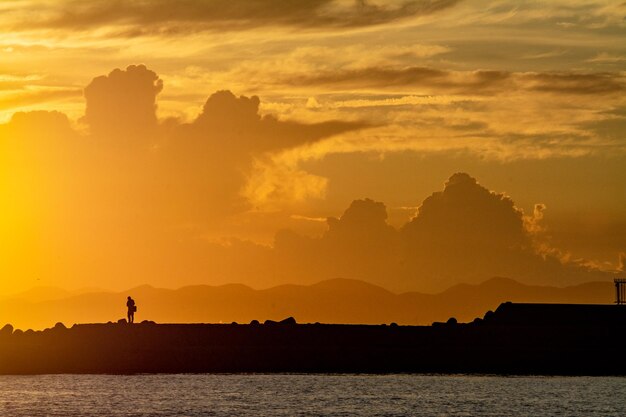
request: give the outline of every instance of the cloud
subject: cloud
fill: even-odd
[[[86,110],[82,120],[90,129],[75,130],[67,116],[58,112],[16,113],[8,124],[0,125],[1,196],[11,196],[12,208],[0,223],[0,248],[22,247],[10,237],[18,234],[24,238],[23,252],[0,265],[3,276],[26,275],[80,280],[89,275],[93,280],[126,280],[135,277],[149,277],[164,284],[179,273],[192,280],[202,280],[206,266],[203,237],[216,234],[229,235],[240,226],[241,214],[252,208],[249,201],[241,195],[256,161],[270,152],[285,150],[345,132],[365,128],[367,123],[334,121],[302,123],[259,113],[259,97],[236,96],[226,89],[210,95],[195,121],[184,123],[174,119],[158,120],[156,115],[157,97],[164,86],[158,75],[142,65],[131,65],[125,70],[116,69],[104,76],[97,77],[85,88]],[[37,260],[25,268],[23,256],[27,254]]]
[[[126,70],[115,69],[107,75],[94,78],[84,91],[86,106],[84,120],[90,127],[93,134],[106,137],[111,141],[153,132],[157,125],[156,108],[156,98],[163,88],[163,83],[156,73],[148,69],[143,65],[129,65]]]
[[[310,124],[278,120],[274,115],[259,115],[260,100],[257,96],[247,97],[243,96],[237,97],[230,91],[219,91],[210,96],[206,102],[201,113],[192,125],[194,129],[198,129],[208,132],[219,132],[219,138],[227,147],[229,141],[234,141],[233,135],[237,135],[236,147],[244,152],[263,152],[276,151],[316,141],[322,138],[370,126],[364,122],[353,122],[333,121]]]
[[[21,89],[4,92],[0,92],[0,114],[4,111],[10,114],[19,109],[27,109],[44,103],[48,104],[52,102],[56,102],[71,98],[80,97],[81,91],[75,88],[29,86]]]
[[[541,223],[545,206],[538,203],[532,216],[525,216],[509,196],[488,190],[467,173],[456,173],[449,178],[443,190],[434,193],[422,202],[415,217],[401,228],[396,229],[387,224],[387,212],[384,204],[369,199],[355,200],[340,218],[327,218],[328,230],[319,238],[309,238],[285,230],[277,233],[274,248],[274,263],[282,276],[298,276],[302,280],[313,282],[321,278],[340,277],[362,279],[396,290],[411,290],[438,291],[460,282],[477,283],[494,276],[512,277],[526,283],[549,285],[562,285],[610,277],[610,273],[601,271],[587,261],[564,259],[561,252],[540,241],[539,231],[543,230]]]
[[[538,203],[534,205],[533,214],[524,216],[524,225],[526,229],[529,233],[537,234],[545,231],[545,227],[543,226],[542,221],[544,217],[544,213],[546,209],[546,204]]]
[[[20,74],[4,74],[0,73],[0,115],[3,113],[7,116],[0,116],[0,123],[9,120],[10,116],[18,110],[26,110],[40,104],[45,103],[58,102],[82,96],[79,88],[69,85],[49,85],[44,76],[33,74],[26,75]]]
[[[57,135],[50,136],[72,136],[73,131],[69,120],[65,114],[55,111],[32,111],[30,112],[19,112],[15,113],[8,124],[2,126],[2,127],[15,133],[20,132],[26,134],[35,130],[44,133],[50,133],[57,132]]]
[[[470,71],[454,71],[425,67],[372,66],[360,68],[324,71],[315,74],[297,75],[286,75],[283,82],[293,85],[325,86],[329,88],[352,89],[385,89],[401,87],[405,88],[412,87],[419,88],[428,93],[458,93],[478,95],[500,93],[505,94],[515,91],[529,90],[565,94],[609,94],[622,92],[626,87],[624,76],[618,73],[569,73],[565,72],[549,73],[532,73],[482,70]]]
[[[621,62],[626,61],[626,56],[620,55],[616,55],[605,52],[597,53],[594,57],[588,59],[587,62],[608,63],[617,63]]]
[[[270,26],[305,27],[318,28],[323,27],[334,28],[361,27],[391,22],[411,17],[428,15],[454,6],[459,0],[404,0],[399,2],[328,0],[297,1],[291,0],[243,0],[235,2],[224,0],[183,0],[174,4],[166,0],[150,0],[138,2],[110,1],[101,0],[86,2],[75,0],[64,0],[53,5],[48,2],[34,1],[31,7],[36,7],[41,11],[37,17],[29,20],[27,26],[23,21],[21,27],[14,26],[13,30],[23,30],[25,25],[30,28],[58,28],[84,30],[106,25],[126,27],[125,36],[160,33],[169,34],[185,32],[234,30]],[[8,8],[7,13],[16,12]]]
[[[468,250],[473,250],[472,245],[483,245],[506,248],[522,248],[528,244],[527,237],[524,232],[522,212],[515,208],[513,201],[504,195],[491,192],[477,183],[476,179],[465,173],[456,173],[449,178],[443,191],[434,193],[423,201],[415,218],[404,227],[404,231],[411,239],[418,239],[429,245],[436,241],[445,242],[451,242],[458,241],[458,236],[463,236],[464,241],[460,246],[467,246]]]
[[[217,208],[231,212],[241,212],[267,193],[289,194],[290,198],[300,199],[323,194],[326,180],[313,178],[290,170],[283,179],[307,181],[307,187],[289,187],[294,181],[281,181],[280,189],[268,188],[274,181],[268,182],[268,177],[259,182],[252,174],[253,169],[262,164],[268,153],[281,151],[312,143],[331,136],[368,127],[369,123],[357,122],[329,121],[311,124],[280,120],[271,115],[261,115],[259,110],[260,100],[257,96],[235,96],[231,91],[218,91],[208,98],[199,116],[191,123],[175,124],[169,128],[165,142],[160,148],[159,156],[170,178],[198,188],[190,191],[190,195],[180,197],[186,206],[194,207],[194,212],[201,208],[208,214]],[[186,202],[187,197],[194,203]]]
[[[281,276],[299,276],[300,281],[315,282],[324,277],[349,277],[376,282],[387,280],[390,287],[398,283],[397,267],[400,263],[398,232],[386,222],[387,214],[385,204],[370,199],[354,200],[340,218],[330,217],[327,220],[328,229],[321,238],[312,238],[301,236],[289,230],[279,231],[274,239],[273,263],[278,269]]]
[[[622,93],[626,88],[626,83],[624,77],[617,73],[592,73],[588,74],[566,73],[540,73],[523,75],[523,78],[530,83],[529,88],[534,90],[548,92],[567,94],[603,94]]]

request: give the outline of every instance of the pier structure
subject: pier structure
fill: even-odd
[[[614,280],[616,291],[616,299],[615,303],[618,305],[626,305],[626,278],[618,278]]]

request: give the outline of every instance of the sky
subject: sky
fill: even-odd
[[[308,284],[337,277],[365,280],[396,291],[440,291],[459,282],[477,283],[498,275],[529,283],[561,286],[625,275],[626,251],[626,3],[615,1],[565,1],[343,0],[141,1],[7,0],[0,7],[0,296],[39,286],[122,290],[146,283],[162,287],[239,282],[259,289],[286,283]]]

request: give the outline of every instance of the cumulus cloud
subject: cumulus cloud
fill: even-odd
[[[325,278],[340,277],[364,279],[386,287],[401,290],[419,289],[429,291],[441,290],[460,282],[480,282],[492,276],[508,276],[527,283],[558,285],[610,277],[611,273],[599,271],[592,263],[564,259],[558,249],[548,247],[536,240],[538,227],[545,207],[539,203],[535,208],[530,228],[529,220],[508,196],[488,190],[467,173],[456,173],[449,178],[443,190],[434,193],[422,202],[415,217],[399,230],[388,225],[385,204],[368,199],[354,201],[340,218],[328,218],[328,230],[319,238],[304,237],[289,231],[281,231],[276,235],[273,264],[277,266],[282,276],[296,275],[310,282]]]
[[[476,245],[497,248],[523,248],[527,243],[527,237],[524,232],[522,211],[515,208],[513,201],[504,195],[491,192],[477,183],[476,179],[465,173],[456,173],[449,178],[443,191],[435,193],[423,201],[417,216],[403,228],[412,243],[430,245],[434,242],[458,242],[458,237],[463,235],[463,243],[459,242],[459,246],[466,246],[468,250],[474,250]]]
[[[191,123],[174,124],[169,126],[165,141],[161,147],[158,156],[168,177],[164,180],[186,184],[189,194],[178,199],[181,204],[197,213],[238,212],[250,208],[249,203],[254,203],[255,196],[263,196],[266,192],[277,193],[275,187],[268,191],[267,179],[260,182],[251,176],[252,169],[261,163],[267,153],[280,151],[315,142],[330,136],[367,127],[367,123],[357,122],[330,121],[311,124],[280,120],[271,115],[261,115],[259,109],[260,101],[258,97],[235,96],[231,91],[219,91],[209,97],[198,117]],[[295,197],[301,190],[296,187],[286,188],[282,186],[281,191]],[[314,180],[311,184],[322,193],[324,184]],[[297,173],[289,172],[290,177]]]
[[[400,263],[398,232],[386,222],[387,212],[384,204],[370,199],[354,200],[340,218],[330,217],[327,220],[328,229],[320,239],[301,236],[289,230],[282,230],[276,234],[273,253],[273,262],[282,276],[298,275],[300,280],[307,282],[314,282],[329,277],[348,277],[376,282],[387,280],[389,285],[397,284],[397,267]]]
[[[25,133],[29,132],[38,131],[42,133],[46,132],[51,134],[51,136],[58,136],[53,133],[57,132],[62,138],[72,132],[71,123],[65,114],[55,111],[33,111],[29,112],[18,112],[13,115],[9,123],[0,127],[13,132],[21,132]]]
[[[32,274],[70,276],[78,268],[82,274],[96,278],[114,277],[152,276],[163,283],[182,271],[197,279],[205,274],[201,237],[223,229],[237,229],[235,217],[251,208],[250,202],[242,196],[255,160],[269,152],[285,150],[341,133],[366,127],[367,123],[333,121],[310,123],[291,121],[260,113],[258,97],[237,96],[226,90],[211,94],[195,120],[186,124],[174,119],[158,120],[156,115],[157,97],[164,85],[157,74],[142,65],[132,65],[124,70],[117,69],[104,76],[97,77],[85,88],[86,110],[82,120],[89,129],[75,130],[70,120],[60,112],[16,113],[8,124],[0,125],[0,162],[2,173],[2,194],[12,196],[14,210],[0,223],[14,229],[18,217],[23,229],[30,229],[44,240],[32,236],[29,253],[41,261],[42,270]],[[7,231],[0,236],[0,247],[4,247],[15,233]],[[8,264],[20,271],[22,261],[15,257]],[[81,257],[80,267],[72,260]],[[3,266],[3,274],[12,273]],[[31,236],[22,230],[21,236]]]
[[[157,125],[156,108],[156,98],[163,88],[163,83],[156,73],[148,69],[143,65],[131,65],[124,70],[116,69],[107,75],[94,78],[84,90],[86,105],[84,120],[88,123],[93,133],[97,135],[106,135],[109,141],[117,140],[121,136],[125,138],[153,132]]]
[[[240,150],[244,153],[251,152],[262,152],[275,151],[316,141],[321,138],[369,126],[363,122],[351,122],[333,121],[310,124],[279,120],[273,115],[259,115],[260,100],[257,96],[247,97],[243,96],[237,97],[230,91],[220,91],[210,96],[204,106],[202,112],[192,124],[192,128],[206,133],[206,136],[223,143],[225,147],[236,148],[232,151]]]

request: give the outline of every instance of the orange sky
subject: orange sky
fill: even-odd
[[[145,283],[173,289],[187,284],[242,282],[258,289],[283,283],[310,283],[337,277],[363,279],[391,289],[437,291],[459,282],[478,282],[497,275],[535,284],[563,285],[612,277],[623,272],[626,249],[626,88],[625,4],[609,1],[560,1],[547,2],[423,0],[382,1],[314,0],[181,1],[147,0],[142,2],[21,0],[0,2],[0,284],[0,296],[38,286],[121,290]]]

